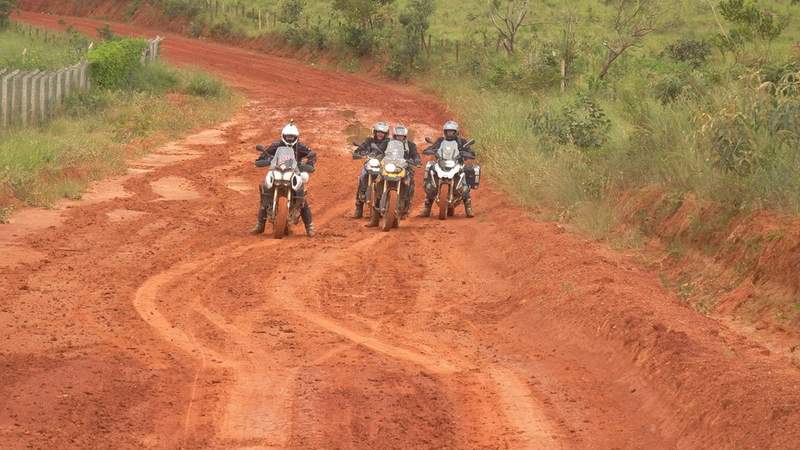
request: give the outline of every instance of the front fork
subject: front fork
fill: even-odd
[[[403,193],[403,187],[402,180],[396,181],[389,181],[384,179],[382,183],[382,188],[380,204],[379,210],[382,216],[386,213],[387,203],[387,195],[390,190],[396,190],[398,197],[398,207],[399,205],[399,201]],[[397,182],[398,186],[396,189],[392,186]]]
[[[273,191],[272,208],[270,212],[270,221],[274,222],[275,216],[277,209],[277,204],[279,197],[279,192],[280,186],[274,186]],[[291,207],[293,198],[293,192],[291,189],[287,189],[288,191],[286,199],[288,203],[289,208],[291,211]]]

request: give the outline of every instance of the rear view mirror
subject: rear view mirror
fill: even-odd
[[[266,152],[267,149],[262,144],[258,144],[257,146],[256,144],[256,149],[261,152]]]
[[[425,140],[426,143],[432,144],[433,142],[431,138],[426,136],[424,140]]]

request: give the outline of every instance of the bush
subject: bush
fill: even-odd
[[[687,81],[684,77],[678,76],[669,76],[656,83],[655,88],[655,95],[663,105],[669,104],[679,98],[684,92],[687,85]]]
[[[560,144],[572,144],[582,149],[589,149],[601,147],[607,141],[611,123],[602,108],[586,95],[579,95],[572,104],[564,106],[557,112],[546,111],[542,113],[538,112],[531,115],[530,120],[534,131],[538,134],[553,138]]]
[[[706,60],[711,54],[711,46],[708,42],[686,39],[681,39],[669,45],[664,51],[665,54],[675,61],[687,63],[694,67],[698,67],[704,64]]]
[[[132,74],[141,67],[141,55],[147,44],[143,39],[122,39],[120,40],[103,42],[99,44],[89,52],[88,59],[91,64],[90,69],[92,78],[95,84],[101,87],[115,89],[124,87],[129,84]]]
[[[185,89],[185,92],[193,96],[209,98],[221,98],[226,96],[229,94],[223,83],[219,80],[203,72],[193,72],[190,76]]]
[[[357,56],[366,56],[371,54],[375,43],[373,34],[369,31],[359,27],[349,26],[343,26],[341,30],[342,42],[345,47]]]
[[[138,68],[132,73],[130,84],[130,88],[137,91],[161,94],[174,90],[179,84],[179,75],[176,70],[160,62],[155,62]]]
[[[0,31],[5,30],[8,26],[10,22],[10,17],[11,13],[16,7],[16,0],[0,0]]]

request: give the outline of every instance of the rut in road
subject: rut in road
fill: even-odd
[[[221,45],[168,35],[163,48],[167,60],[211,69],[242,90],[250,102],[234,119],[140,160],[128,176],[107,182],[116,194],[59,211],[62,222],[12,238],[24,258],[5,267],[0,292],[0,329],[9,330],[0,357],[4,378],[0,407],[0,446],[142,448],[552,448],[790,447],[800,440],[800,376],[796,368],[719,323],[690,311],[660,286],[657,274],[641,266],[635,254],[621,254],[532,218],[488,182],[475,195],[477,218],[445,220],[413,218],[389,233],[380,233],[349,217],[360,162],[349,159],[347,141],[377,120],[400,120],[419,136],[433,135],[448,116],[440,103],[407,87],[394,86]],[[269,142],[290,117],[297,121],[304,141],[321,154],[309,193],[319,234],[314,240],[297,234],[280,241],[246,234],[255,219],[256,190],[264,173],[253,168],[254,144]],[[66,22],[91,33],[102,24],[88,19],[66,18]],[[25,20],[57,28],[59,17],[23,14]],[[113,25],[116,33],[145,33],[133,26]]]

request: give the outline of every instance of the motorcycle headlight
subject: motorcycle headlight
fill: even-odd
[[[397,172],[399,170],[397,166],[396,165],[392,163],[387,163],[384,168],[386,172],[393,173]]]
[[[368,162],[368,166],[375,168],[377,168],[380,166],[380,162],[376,159],[370,159]]]
[[[456,166],[456,162],[452,160],[447,160],[444,162],[445,168],[450,169],[454,168]]]
[[[278,168],[282,171],[285,171],[289,168],[285,165],[287,164],[280,164]]]

